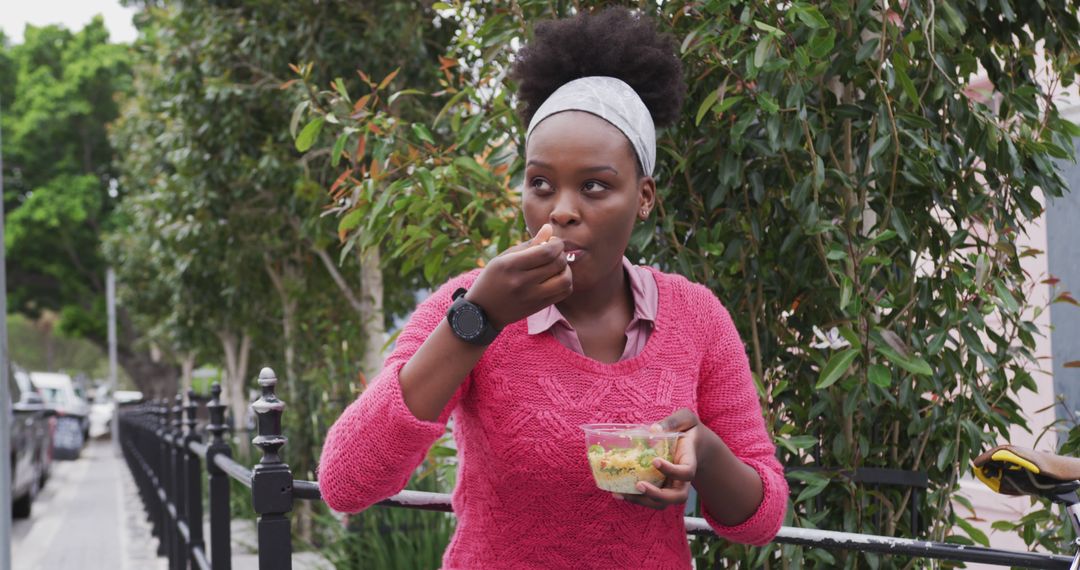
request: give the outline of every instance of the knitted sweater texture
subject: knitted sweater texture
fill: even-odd
[[[720,535],[734,541],[760,545],[772,540],[782,523],[789,491],[764,422],[744,347],[727,311],[710,291],[679,276],[654,271],[660,297],[656,325],[643,351],[633,358],[606,365],[563,347],[550,334],[528,335],[524,319],[505,328],[459,388],[436,422],[419,420],[403,402],[398,372],[445,316],[455,289],[472,285],[478,270],[450,280],[417,308],[379,375],[333,425],[326,440],[319,465],[319,483],[323,498],[335,510],[354,513],[400,491],[453,415],[453,430],[458,450],[459,476],[452,500],[458,523],[443,560],[444,569],[689,568],[691,559],[680,506],[657,511],[618,500],[595,486],[587,461],[582,424],[606,422],[648,423],[662,419],[681,407],[689,407],[743,461],[760,474],[765,495],[756,513],[738,526],[723,526],[706,513],[706,519]]]

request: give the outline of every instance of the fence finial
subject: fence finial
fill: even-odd
[[[159,428],[163,430],[167,430],[169,421],[168,416],[169,410],[167,397],[163,396],[157,399],[156,413],[158,417]]]
[[[206,429],[212,434],[212,443],[224,443],[224,432],[226,431],[225,418],[225,410],[227,406],[221,403],[220,398],[222,390],[219,383],[214,383],[211,387],[211,399],[207,406],[209,414],[209,423]]]
[[[170,417],[171,421],[170,426],[174,433],[180,433],[182,429],[183,409],[183,394],[178,393],[173,397],[174,403],[171,409],[171,413]]]
[[[259,463],[266,465],[283,463],[277,451],[288,441],[282,434],[281,423],[281,417],[285,404],[277,398],[275,391],[277,380],[276,375],[270,367],[264,367],[260,372],[258,381],[262,389],[262,395],[251,406],[257,416],[258,434],[251,442],[262,450],[263,457]]]
[[[189,389],[187,393],[187,404],[185,407],[186,415],[186,419],[184,423],[187,429],[187,434],[194,435],[196,430],[197,420],[197,405],[195,401],[196,392],[192,389]]]

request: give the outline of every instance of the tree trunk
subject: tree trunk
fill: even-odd
[[[297,372],[295,352],[296,326],[296,317],[299,306],[298,299],[290,293],[290,288],[300,280],[300,272],[297,265],[287,260],[283,262],[281,270],[277,269],[267,253],[264,261],[264,265],[278,295],[282,308],[282,327],[285,373],[284,377],[279,379],[279,386],[283,387],[287,399],[295,399],[297,378]]]
[[[178,388],[179,369],[175,364],[153,359],[149,351],[132,351],[123,347],[117,351],[117,362],[125,371],[147,399],[175,396]]]
[[[196,361],[196,354],[193,352],[184,353],[180,363],[181,371],[181,391],[185,394],[193,388],[193,373]]]
[[[244,333],[238,337],[234,330],[224,330],[217,333],[222,345],[225,356],[225,367],[223,391],[227,398],[227,403],[233,419],[233,427],[240,457],[247,458],[250,452],[250,445],[247,418],[250,403],[246,393],[246,380],[251,341],[250,334]]]
[[[380,252],[376,246],[360,253],[360,276],[361,298],[360,315],[364,336],[364,351],[361,361],[361,371],[367,381],[381,370],[384,354],[383,348],[387,340],[383,302],[383,277],[380,265]]]
[[[302,276],[298,264],[286,259],[281,263],[280,271],[269,255],[264,255],[264,266],[279,297],[282,309],[282,337],[284,354],[285,376],[279,380],[279,387],[284,383],[284,397],[287,405],[291,401],[297,410],[304,410],[306,406],[297,400],[299,394],[295,344],[296,338],[297,316],[299,303],[295,290],[296,286],[302,282]],[[295,516],[296,530],[301,540],[310,543],[313,539],[313,520],[314,514],[310,502],[302,501],[295,507]],[[297,466],[293,464],[294,474]]]
[[[384,354],[383,347],[386,342],[385,318],[383,306],[383,278],[380,263],[380,253],[377,247],[358,253],[360,268],[359,294],[350,287],[326,250],[313,246],[312,250],[316,253],[340,290],[351,308],[356,312],[362,324],[364,348],[360,363],[360,369],[365,381],[378,373],[382,366]]]

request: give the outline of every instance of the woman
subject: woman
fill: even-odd
[[[418,307],[376,380],[330,429],[318,469],[323,497],[334,510],[356,512],[401,490],[453,414],[460,465],[453,503],[459,524],[444,557],[444,568],[689,568],[691,559],[683,522],[683,507],[691,484],[698,490],[707,520],[722,537],[760,545],[773,539],[785,514],[788,490],[762,416],[743,345],[726,310],[709,290],[678,276],[631,264],[624,256],[635,222],[647,219],[655,203],[655,127],[676,120],[685,87],[671,38],[658,34],[650,21],[622,9],[610,9],[599,14],[539,24],[533,41],[521,51],[514,67],[527,132],[522,207],[531,240],[505,251],[480,269],[452,279]],[[580,425],[601,422],[647,423],[658,429],[684,431],[672,463],[656,458],[653,465],[667,476],[663,488],[640,482],[636,494],[612,494],[598,489],[592,478]]]

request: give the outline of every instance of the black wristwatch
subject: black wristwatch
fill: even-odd
[[[455,336],[468,343],[483,346],[489,345],[497,336],[499,332],[491,323],[483,309],[479,306],[465,299],[466,288],[459,288],[451,296],[455,300],[447,312],[447,321]]]

